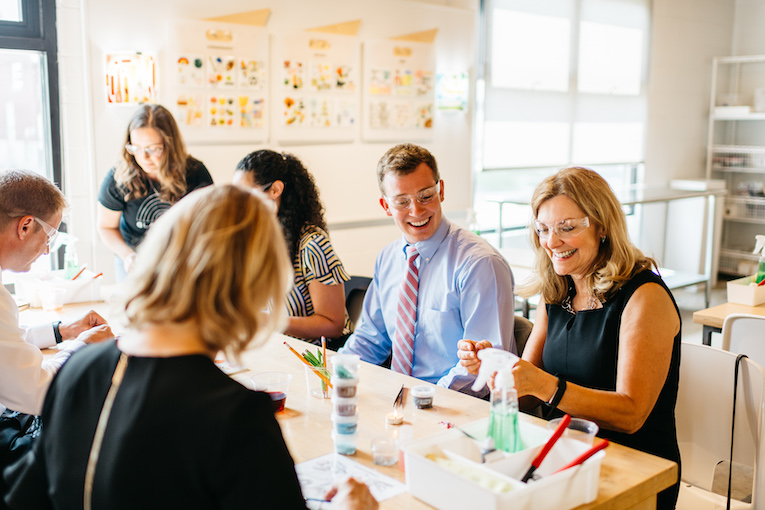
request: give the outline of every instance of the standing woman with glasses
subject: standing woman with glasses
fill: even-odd
[[[625,216],[618,200],[606,181],[596,172],[583,168],[567,168],[545,179],[534,192],[531,203],[534,220],[530,240],[536,251],[535,277],[517,291],[524,296],[541,295],[533,329],[519,362],[512,369],[519,396],[530,395],[541,401],[549,418],[564,413],[596,422],[600,428],[600,437],[680,463],[674,413],[678,390],[681,329],[680,315],[671,293],[660,277],[652,269],[658,269],[656,262],[642,253],[629,239]],[[486,347],[483,342],[461,341],[459,357],[470,372],[476,372],[480,364],[474,350]],[[678,483],[658,495],[658,509],[674,508],[679,488]]]
[[[290,316],[285,334],[315,342],[323,336],[329,339],[328,347],[336,350],[343,345],[351,331],[351,325],[345,306],[344,282],[350,279],[332,246],[326,227],[324,211],[314,179],[298,158],[290,154],[283,154],[268,150],[259,150],[246,155],[236,166],[233,183],[239,187],[260,189],[276,204],[277,214],[285,236],[294,272],[294,285],[286,300]]]
[[[115,262],[117,280],[121,281],[132,266],[136,254],[135,250],[152,224],[170,207],[191,191],[212,184],[213,180],[204,164],[188,155],[178,127],[171,113],[161,105],[144,105],[139,108],[129,122],[120,160],[107,174],[100,188],[97,226],[101,239],[118,258]]]

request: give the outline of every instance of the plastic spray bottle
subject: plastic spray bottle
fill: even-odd
[[[472,387],[473,391],[478,391],[485,386],[490,376],[496,372],[491,398],[490,419],[488,434],[493,440],[495,448],[511,453],[521,450],[523,446],[520,434],[518,418],[518,395],[514,385],[512,370],[519,358],[515,355],[507,351],[491,348],[478,351],[478,357],[481,361],[480,371]]]
[[[753,252],[754,254],[760,253],[758,268],[757,273],[755,279],[755,283],[759,284],[761,282],[765,279],[765,235],[756,235],[756,246]]]

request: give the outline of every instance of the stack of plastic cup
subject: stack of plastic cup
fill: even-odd
[[[351,455],[355,454],[358,437],[357,425],[358,421],[357,396],[359,356],[351,354],[338,354],[330,358],[333,367],[331,382],[334,390],[332,394],[333,410],[332,416],[333,426],[332,436],[336,452],[345,455]]]

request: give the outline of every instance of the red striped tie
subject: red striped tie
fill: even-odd
[[[413,357],[413,348],[416,318],[418,287],[418,270],[414,263],[419,254],[413,245],[407,246],[408,267],[401,284],[397,317],[395,338],[393,343],[391,368],[395,371],[408,375],[412,375]]]

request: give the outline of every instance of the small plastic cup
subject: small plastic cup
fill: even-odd
[[[346,379],[339,378],[334,374],[331,379],[335,394],[340,397],[347,398],[351,398],[356,396],[358,382],[358,378]]]
[[[334,424],[334,431],[338,434],[353,434],[357,432],[358,417],[358,413],[350,416],[341,416],[335,413],[332,413],[331,418]]]
[[[256,374],[251,378],[252,386],[255,391],[262,391],[268,393],[272,400],[274,408],[274,412],[279,412],[284,410],[290,382],[292,378],[292,374],[281,372],[265,372]]]
[[[357,410],[357,397],[347,398],[338,397],[337,395],[333,395],[332,400],[335,414],[339,416],[352,416],[356,414]]]
[[[435,393],[435,388],[427,385],[418,385],[411,388],[411,391],[416,409],[427,409],[432,408],[433,401]]]
[[[340,454],[347,455],[355,455],[358,438],[358,433],[348,434],[339,434],[333,430],[332,432],[332,436],[334,443],[335,451]]]
[[[357,378],[360,359],[359,355],[351,354],[336,354],[329,359],[332,364],[334,369],[333,371],[336,376],[341,379],[353,379]]]
[[[310,396],[321,399],[330,398],[332,395],[332,389],[323,379],[330,380],[330,373],[328,369],[324,367],[304,365],[307,390]]]
[[[394,438],[390,436],[382,436],[372,439],[371,444],[373,455],[373,460],[374,464],[382,466],[391,466],[397,463],[399,451],[398,441]]]
[[[61,311],[64,306],[66,291],[65,289],[53,287],[43,287],[38,290],[42,306],[45,311]]]
[[[599,428],[597,424],[591,421],[579,418],[572,418],[570,423],[565,431],[564,436],[569,438],[576,439],[592,446],[595,437],[599,430]],[[558,426],[562,419],[563,418],[556,418],[549,421],[547,426],[549,430],[555,430]]]

